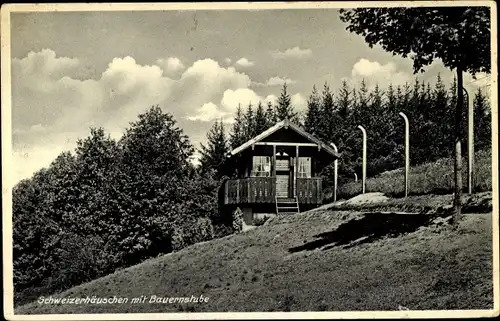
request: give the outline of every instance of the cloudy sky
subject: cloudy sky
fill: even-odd
[[[275,100],[285,80],[288,84],[296,110],[302,110],[314,84],[321,88],[326,80],[335,91],[343,78],[355,83],[364,77],[371,86],[377,83],[384,88],[390,82],[396,85],[412,80],[411,60],[395,57],[379,48],[369,48],[361,37],[347,32],[336,9],[289,9],[285,10],[259,10],[92,12],[11,13],[12,111],[14,181],[31,176],[34,171],[49,164],[61,151],[74,149],[77,138],[88,136],[90,126],[102,126],[114,137],[118,138],[130,121],[134,121],[139,113],[156,104],[166,111],[172,113],[196,146],[203,141],[208,129],[217,117],[229,121],[238,103],[244,104]],[[447,82],[452,79],[453,74],[437,62],[431,65],[426,73],[418,75],[423,80],[434,80],[439,72]],[[484,85],[480,80],[471,85]],[[473,80],[467,75],[465,82]]]

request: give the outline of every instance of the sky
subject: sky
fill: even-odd
[[[276,10],[144,11],[11,13],[11,39],[13,182],[29,177],[36,171],[47,166],[61,152],[74,150],[77,139],[88,136],[90,127],[103,127],[113,138],[120,138],[128,124],[153,105],[158,105],[165,111],[171,113],[196,147],[205,140],[205,136],[215,119],[223,119],[229,126],[238,103],[245,105],[276,100],[285,81],[296,110],[305,111],[307,98],[315,84],[320,90],[327,81],[334,93],[343,79],[355,84],[364,78],[370,87],[379,84],[383,89],[390,83],[397,86],[412,81],[412,62],[386,52],[377,46],[370,48],[361,37],[346,31],[337,9],[285,9]],[[433,82],[439,72],[446,83],[451,83],[454,74],[436,60],[418,79]],[[475,80],[467,74],[463,82],[472,89],[485,85],[490,78]]]

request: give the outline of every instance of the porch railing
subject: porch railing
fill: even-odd
[[[296,191],[299,203],[304,204],[322,204],[322,177],[313,177],[311,178],[297,178],[296,183]]]
[[[227,180],[224,189],[224,200],[225,204],[263,203],[275,203],[276,187],[276,177],[247,177],[249,178],[233,179]],[[319,176],[312,178],[296,178],[296,191],[299,203],[304,204],[321,204],[322,200],[322,180]]]
[[[276,181],[274,177],[251,177],[247,178],[227,180],[225,188],[225,204],[255,203],[271,203],[275,201],[276,185]]]

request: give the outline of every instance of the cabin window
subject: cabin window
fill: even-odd
[[[251,176],[263,177],[267,177],[271,176],[271,161],[269,156],[254,156],[253,159],[253,166]]]
[[[299,157],[298,176],[300,178],[310,178],[311,176],[311,157]]]

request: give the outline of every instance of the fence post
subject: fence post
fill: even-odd
[[[334,188],[333,201],[336,202],[337,198],[337,190],[338,172],[338,159],[335,159],[334,164]],[[336,154],[338,154],[338,150],[337,146],[333,143],[330,143],[332,147],[333,147]]]
[[[466,89],[463,88],[464,93],[467,98],[466,99],[468,110],[468,193],[472,195],[473,189],[473,178],[474,156],[474,104],[469,102],[469,95]]]
[[[405,123],[405,197],[407,197],[409,192],[409,168],[410,170],[409,147],[409,121],[407,116],[402,112],[398,114],[404,119]]]
[[[363,155],[362,174],[362,193],[364,194],[366,190],[366,168],[367,148],[367,136],[366,131],[363,126],[359,125],[358,124],[358,128],[362,131],[363,135]]]

